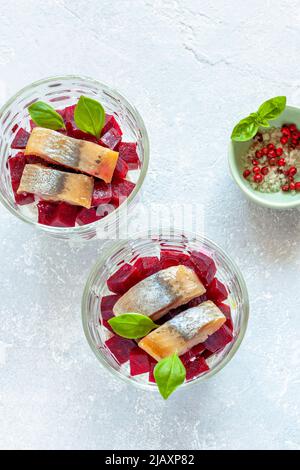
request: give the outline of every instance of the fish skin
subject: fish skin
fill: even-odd
[[[49,162],[60,164],[68,168],[71,168],[101,179],[107,183],[111,182],[115,168],[117,164],[119,153],[108,148],[99,145],[95,143],[70,137],[50,129],[35,127],[32,131],[25,149],[25,155],[35,155]]]
[[[24,169],[19,187],[17,192],[19,193],[26,192],[38,195],[40,197],[45,200],[67,202],[74,205],[82,206],[89,209],[91,205],[94,183],[94,179],[86,175],[63,172],[36,164],[27,164]]]
[[[217,331],[226,321],[226,317],[216,305],[211,301],[206,301],[199,305],[182,312],[172,319],[168,321],[139,341],[138,345],[151,356],[158,361],[175,353],[182,355],[196,345],[205,341],[207,337]]]
[[[113,311],[116,316],[125,313],[140,313],[150,317],[154,320],[158,319],[168,312],[172,308],[176,308],[205,293],[206,289],[192,269],[182,265],[177,265],[157,272],[141,281],[126,292],[117,302],[114,307]]]

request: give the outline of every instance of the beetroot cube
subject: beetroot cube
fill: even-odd
[[[191,348],[190,353],[193,354],[194,357],[196,357],[202,353],[205,349],[205,347],[203,343],[200,343]]]
[[[16,134],[11,145],[11,148],[14,149],[25,149],[26,146],[30,135],[25,129],[21,128],[20,128]]]
[[[113,115],[106,114],[105,117],[105,123],[103,128],[101,132],[101,136],[105,135],[109,130],[113,128],[114,129],[121,135],[122,135],[122,131],[121,128]]]
[[[130,364],[130,374],[133,376],[138,375],[149,372],[150,370],[150,356],[144,351],[141,348],[137,347],[130,351],[130,359],[129,357]]]
[[[114,177],[120,180],[126,178],[127,174],[129,170],[127,163],[121,158],[119,156],[117,163],[114,173]]]
[[[191,254],[191,259],[195,267],[195,271],[201,280],[206,286],[210,284],[214,277],[217,271],[216,266],[212,258],[201,252],[193,251]]]
[[[180,357],[180,358],[184,364],[185,365],[192,361],[197,357],[201,355],[201,354],[205,349],[205,345],[204,347],[203,343],[198,343],[200,344],[196,345],[188,351],[181,356]]]
[[[121,133],[118,129],[112,128],[109,131],[102,135],[102,136],[99,142],[100,145],[111,149],[115,149],[121,141],[122,137],[122,131]]]
[[[165,269],[172,266],[176,266],[180,264],[184,264],[189,262],[190,258],[190,256],[181,252],[172,250],[166,250],[162,249],[161,252],[160,258],[161,264],[161,269]]]
[[[111,352],[119,363],[119,364],[123,364],[129,360],[130,355],[130,351],[136,347],[136,343],[134,341],[119,337],[119,336],[114,335],[109,339],[105,342],[106,345]]]
[[[136,268],[126,263],[120,268],[108,279],[107,284],[109,289],[113,292],[119,294],[123,294],[126,292],[138,282],[139,282],[139,274]]]
[[[92,208],[88,209],[87,208],[83,208],[78,212],[77,213],[77,217],[76,221],[79,225],[83,225],[90,224],[97,221],[101,219],[101,216],[97,215],[97,211],[96,208]]]
[[[49,165],[46,161],[39,157],[34,155],[26,155],[26,164],[42,164],[44,166],[49,166]]]
[[[207,359],[213,355],[213,354],[215,354],[210,351],[206,349],[205,349],[202,354],[202,358],[203,356],[206,360]]]
[[[20,205],[24,205],[31,204],[33,201],[34,203],[34,195],[29,193],[23,192],[19,194],[15,193],[14,192],[14,196],[16,204]]]
[[[228,295],[227,290],[223,283],[222,283],[216,278],[214,278],[212,282],[209,285],[207,289],[207,297],[211,300],[215,302],[221,302],[227,299]]]
[[[113,180],[112,185],[112,201],[111,199],[112,204],[113,204],[118,207],[121,203],[125,201],[134,189],[135,188],[135,184],[129,181],[125,180]]]
[[[79,207],[65,202],[62,202],[58,203],[57,208],[55,215],[54,222],[53,220],[53,225],[57,227],[74,227],[79,209]]]
[[[159,259],[156,257],[140,257],[134,264],[135,267],[139,273],[140,280],[142,280],[151,275],[157,272],[161,269]]]
[[[208,366],[204,357],[200,356],[195,359],[195,360],[191,361],[186,364],[184,364],[186,368],[186,380],[188,381],[192,379],[209,370],[209,366]]]
[[[31,204],[34,200],[34,195],[29,193],[25,193],[25,192],[18,194],[17,191],[19,187],[24,168],[26,163],[26,159],[23,153],[19,152],[15,157],[9,158],[8,162],[8,166],[10,171],[11,181],[12,188],[14,193],[15,202],[20,205]]]
[[[155,383],[156,382],[155,380],[154,373],[154,369],[157,363],[157,362],[154,358],[150,357],[150,363],[149,378],[149,382]]]
[[[8,163],[8,164],[10,171],[11,181],[12,187],[14,191],[18,191],[17,190],[20,184],[21,179],[26,162],[26,158],[24,154],[20,152],[18,153],[17,153],[15,157],[9,158]]]
[[[229,328],[231,332],[233,332],[234,326],[233,321],[231,315],[231,310],[229,305],[222,303],[217,303],[218,308],[219,308],[226,317],[226,320],[225,325]]]
[[[101,298],[101,315],[104,320],[108,320],[114,316],[113,312],[113,308],[115,304],[120,297],[120,295],[109,295]]]
[[[70,122],[67,122],[66,125],[66,132],[68,136],[77,139],[84,140],[99,144],[98,143],[98,141],[96,137],[90,134],[84,132],[74,127],[73,126]]]
[[[39,201],[37,205],[38,211],[38,223],[51,226],[54,224],[55,217],[57,208],[57,204],[52,202],[42,200],[40,201]]]
[[[205,294],[202,295],[197,297],[193,299],[189,302],[186,304],[186,308],[191,308],[195,307],[199,305],[207,300],[207,295]]]
[[[65,121],[65,123],[71,123],[75,128],[74,112],[76,105],[71,105],[60,111],[58,111],[62,116]]]
[[[225,347],[226,345],[232,341],[233,337],[232,333],[229,328],[225,325],[222,326],[222,327],[213,334],[203,343],[206,349],[213,353],[219,351]]]
[[[109,203],[112,197],[112,191],[111,184],[108,184],[103,181],[98,180],[96,181],[95,181],[92,199],[92,206],[98,206],[101,204],[105,204]]]
[[[139,168],[140,164],[140,161],[137,152],[137,145],[138,144],[134,143],[121,142],[118,148],[119,152],[119,156],[126,162],[130,169],[135,169]]]

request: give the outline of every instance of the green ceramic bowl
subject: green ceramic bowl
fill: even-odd
[[[294,194],[281,192],[275,193],[262,193],[253,189],[243,176],[242,156],[247,150],[253,141],[251,140],[247,142],[235,142],[231,141],[229,147],[228,155],[230,171],[235,181],[239,187],[246,195],[250,199],[254,202],[262,206],[277,209],[288,209],[300,207],[300,193]],[[282,124],[287,123],[295,123],[300,129],[300,108],[289,106],[287,106],[284,112],[280,116],[279,118],[271,122],[271,125],[275,127],[281,127]],[[299,172],[298,181],[300,177],[300,168]]]

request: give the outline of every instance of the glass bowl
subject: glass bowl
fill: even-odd
[[[212,376],[222,369],[232,358],[241,344],[247,326],[249,311],[249,303],[247,289],[243,277],[235,263],[215,243],[204,237],[188,232],[175,229],[171,234],[164,230],[161,234],[148,237],[144,235],[131,240],[116,242],[107,248],[93,268],[87,281],[82,300],[82,318],[84,331],[89,344],[99,361],[103,365],[116,376],[143,389],[152,390],[157,390],[156,384],[150,383],[147,374],[131,377],[128,364],[119,365],[105,345],[105,341],[112,335],[100,322],[101,316],[100,306],[102,297],[110,294],[106,284],[108,278],[125,263],[135,262],[139,257],[150,256],[159,256],[160,248],[188,253],[192,250],[202,251],[212,257],[217,267],[217,276],[220,281],[225,284],[229,293],[228,301],[230,305],[234,326],[234,340],[221,351],[213,355],[207,360],[210,370],[182,385],[186,387]]]
[[[0,178],[0,201],[15,216],[54,237],[64,239],[78,239],[107,238],[112,237],[117,230],[118,225],[129,217],[136,202],[147,172],[149,159],[149,144],[148,135],[143,121],[137,110],[120,93],[106,85],[91,78],[76,76],[63,76],[61,77],[51,77],[33,83],[19,91],[0,110],[0,153],[1,157]],[[34,205],[26,206],[19,206],[15,203],[10,180],[10,175],[7,166],[7,161],[12,152],[10,147],[15,134],[16,125],[28,127],[29,116],[27,107],[32,103],[38,100],[44,101],[59,109],[75,104],[82,94],[100,101],[104,107],[106,112],[114,115],[122,128],[124,141],[130,141],[137,142],[137,150],[141,163],[141,169],[129,172],[129,179],[137,184],[134,190],[123,204],[104,218],[91,224],[68,228],[46,226],[37,222],[37,211]]]

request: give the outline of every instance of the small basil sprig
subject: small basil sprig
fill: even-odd
[[[234,128],[231,135],[231,139],[235,141],[247,141],[254,137],[260,127],[270,127],[269,121],[277,118],[284,110],[286,106],[286,96],[279,96],[274,98],[273,98],[266,101],[260,106],[257,112],[251,114],[247,117],[241,120]]]
[[[156,365],[154,369],[154,377],[160,393],[164,399],[167,399],[184,381],[186,377],[186,370],[182,362],[176,353],[159,361]]]
[[[156,324],[151,320],[152,319],[144,315],[136,313],[125,313],[112,318],[108,321],[114,332],[120,336],[130,339],[136,339],[141,338],[145,336],[152,330],[160,326]]]
[[[65,125],[62,116],[56,112],[54,108],[48,104],[42,101],[37,101],[29,106],[28,109],[30,116],[34,123],[41,127],[50,128],[48,129],[56,130],[60,129],[65,128]]]
[[[101,104],[97,101],[91,98],[85,96],[81,96],[75,108],[74,115],[74,119],[76,124],[79,129],[94,136],[98,138],[103,127],[105,122],[105,113],[104,109]]]

